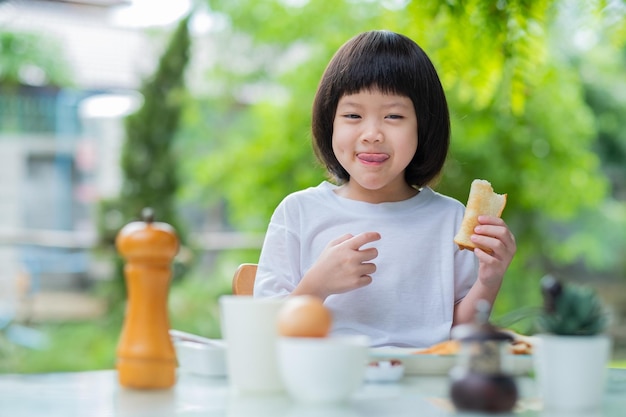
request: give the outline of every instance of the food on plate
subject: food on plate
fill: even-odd
[[[509,352],[513,354],[520,355],[529,355],[533,353],[533,342],[534,337],[530,336],[523,335],[511,330],[507,329],[503,329],[503,331],[511,336],[512,340],[509,346]]]
[[[530,337],[521,335],[509,330],[505,330],[506,333],[510,334],[513,338],[508,347],[508,352],[517,355],[530,355],[533,351],[533,347]],[[424,349],[417,350],[413,353],[420,354],[452,355],[458,354],[460,347],[460,341],[451,339],[441,342]]]
[[[424,349],[414,352],[420,354],[428,354],[449,355],[458,354],[460,347],[460,342],[457,340],[447,340],[442,342],[441,342]]]
[[[462,249],[474,250],[477,246],[470,238],[478,224],[478,215],[486,215],[500,217],[505,207],[507,199],[507,194],[499,194],[495,193],[489,181],[478,179],[474,179],[471,184],[467,205],[460,229],[454,238],[454,242]],[[491,251],[482,247],[482,250]]]
[[[509,351],[510,353],[518,355],[527,355],[532,354],[532,346],[528,341],[520,340],[515,340],[510,344]]]
[[[332,315],[329,309],[325,306],[320,298],[308,295],[289,297],[279,312],[277,320],[278,327],[278,331],[281,336],[296,337],[326,337],[330,330],[332,323]]]

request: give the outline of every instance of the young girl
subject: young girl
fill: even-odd
[[[333,334],[367,334],[374,346],[401,346],[424,347],[449,339],[451,326],[472,320],[476,301],[483,299],[493,303],[516,249],[514,237],[501,218],[481,216],[472,240],[493,251],[461,251],[453,241],[464,214],[464,207],[460,202],[435,192],[427,186],[440,174],[448,151],[450,128],[446,99],[436,71],[427,55],[417,44],[405,36],[387,31],[369,31],[356,36],[341,47],[330,62],[322,78],[313,104],[312,125],[314,151],[334,180],[287,196],[276,209],[269,225],[259,261],[254,293],[258,297],[310,294],[322,298],[333,313]]]

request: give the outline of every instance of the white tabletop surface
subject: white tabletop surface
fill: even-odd
[[[443,376],[437,377],[415,376],[406,377],[397,383],[366,383],[346,404],[330,406],[299,405],[283,395],[250,397],[237,396],[230,391],[227,379],[180,374],[173,389],[153,391],[138,391],[121,388],[118,384],[116,371],[102,371],[67,373],[33,374],[28,375],[16,374],[0,375],[0,416],[23,417],[35,416],[92,417],[116,416],[125,417],[221,416],[238,417],[356,417],[361,416],[400,417],[405,416],[420,417],[448,416],[453,414],[448,398],[448,379]],[[626,369],[610,369],[603,410],[596,414],[585,414],[584,417],[622,417],[626,415]],[[516,416],[554,416],[542,413],[540,401],[536,397],[534,380],[527,377],[517,377],[521,397],[515,412]]]

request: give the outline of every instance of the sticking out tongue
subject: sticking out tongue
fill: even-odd
[[[383,162],[389,158],[389,156],[385,154],[377,153],[361,153],[357,156],[362,160],[368,162]]]

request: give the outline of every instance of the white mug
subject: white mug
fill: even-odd
[[[282,392],[284,387],[278,366],[277,355],[277,341],[278,337],[277,324],[278,312],[284,303],[284,299],[262,298],[256,298],[249,296],[224,295],[219,298],[221,318],[221,325],[222,335],[227,344],[226,359],[229,383],[235,392],[241,394],[260,394],[277,392]]]

